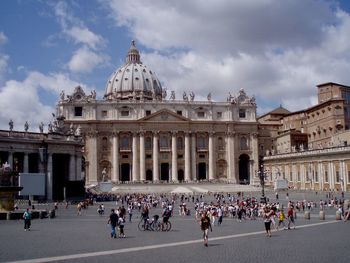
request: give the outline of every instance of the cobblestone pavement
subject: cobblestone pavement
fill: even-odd
[[[123,239],[111,239],[109,235],[110,231],[107,221],[110,209],[116,206],[114,202],[104,203],[106,207],[106,215],[102,216],[97,215],[96,204],[83,211],[83,216],[77,216],[75,207],[71,206],[67,209],[60,205],[55,219],[38,219],[32,221],[32,229],[29,233],[24,231],[22,221],[0,221],[0,262],[27,260],[31,262],[126,262],[226,262],[234,261],[251,262],[350,262],[350,222],[335,221],[335,208],[326,209],[326,221],[318,220],[318,209],[311,211],[311,220],[304,219],[302,213],[298,214],[296,230],[288,230],[274,231],[271,238],[266,237],[263,230],[263,222],[259,220],[247,220],[240,223],[231,218],[224,218],[223,225],[214,227],[209,239],[209,247],[204,247],[201,240],[201,232],[198,225],[193,216],[179,216],[175,206],[175,214],[171,221],[174,228],[169,232],[141,232],[136,228],[139,221],[139,213],[135,211],[132,223],[127,223],[125,229],[127,237]],[[289,199],[302,199],[319,201],[324,198],[324,193],[298,192],[290,192]],[[153,209],[150,214],[160,214],[160,209]],[[276,197],[273,192],[267,192],[271,200]],[[279,201],[288,202],[283,193]],[[40,206],[51,208],[52,204]],[[193,212],[193,206],[189,203],[189,207]]]

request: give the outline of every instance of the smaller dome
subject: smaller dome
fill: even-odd
[[[149,99],[149,100],[162,98],[162,89],[161,85],[154,72],[148,69],[140,60],[140,55],[135,45],[135,41],[132,41],[130,48],[126,57],[126,62],[123,66],[119,68],[112,74],[107,82],[104,98],[107,99],[130,99],[130,98],[138,100],[143,99]]]

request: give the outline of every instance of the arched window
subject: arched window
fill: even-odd
[[[151,150],[152,148],[152,141],[151,137],[146,137],[145,140],[145,149],[147,150]]]
[[[240,146],[241,150],[248,150],[248,142],[246,137],[242,137],[240,140]]]
[[[177,137],[177,149],[179,150],[183,149],[184,145],[183,144],[183,138],[181,137]]]
[[[169,142],[169,136],[165,135],[161,135],[160,138],[160,148],[169,148],[170,143]]]
[[[197,137],[197,148],[200,149],[205,149],[206,147],[206,141],[204,136],[201,136]]]
[[[224,145],[224,141],[222,137],[219,137],[218,140],[218,149],[220,150],[224,150],[225,149]]]
[[[130,140],[128,136],[125,135],[121,137],[121,149],[127,150],[125,149],[130,149]]]
[[[102,150],[105,151],[108,149],[108,141],[107,137],[103,137],[102,140]]]

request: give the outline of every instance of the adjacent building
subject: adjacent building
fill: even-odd
[[[306,109],[295,112],[288,112],[279,108],[258,118],[259,124],[259,131],[264,131],[264,133],[258,133],[262,140],[259,140],[259,154],[261,162],[264,166],[265,173],[267,176],[267,182],[271,184],[278,178],[288,179],[290,187],[300,189],[333,190],[347,191],[350,186],[350,147],[348,147],[349,135],[349,109],[350,87],[334,83],[325,83],[317,86],[318,92],[318,104]]]

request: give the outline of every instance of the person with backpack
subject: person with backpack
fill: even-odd
[[[23,215],[24,223],[24,228],[26,232],[27,230],[30,231],[31,221],[31,216],[29,210],[29,208],[27,208]]]

